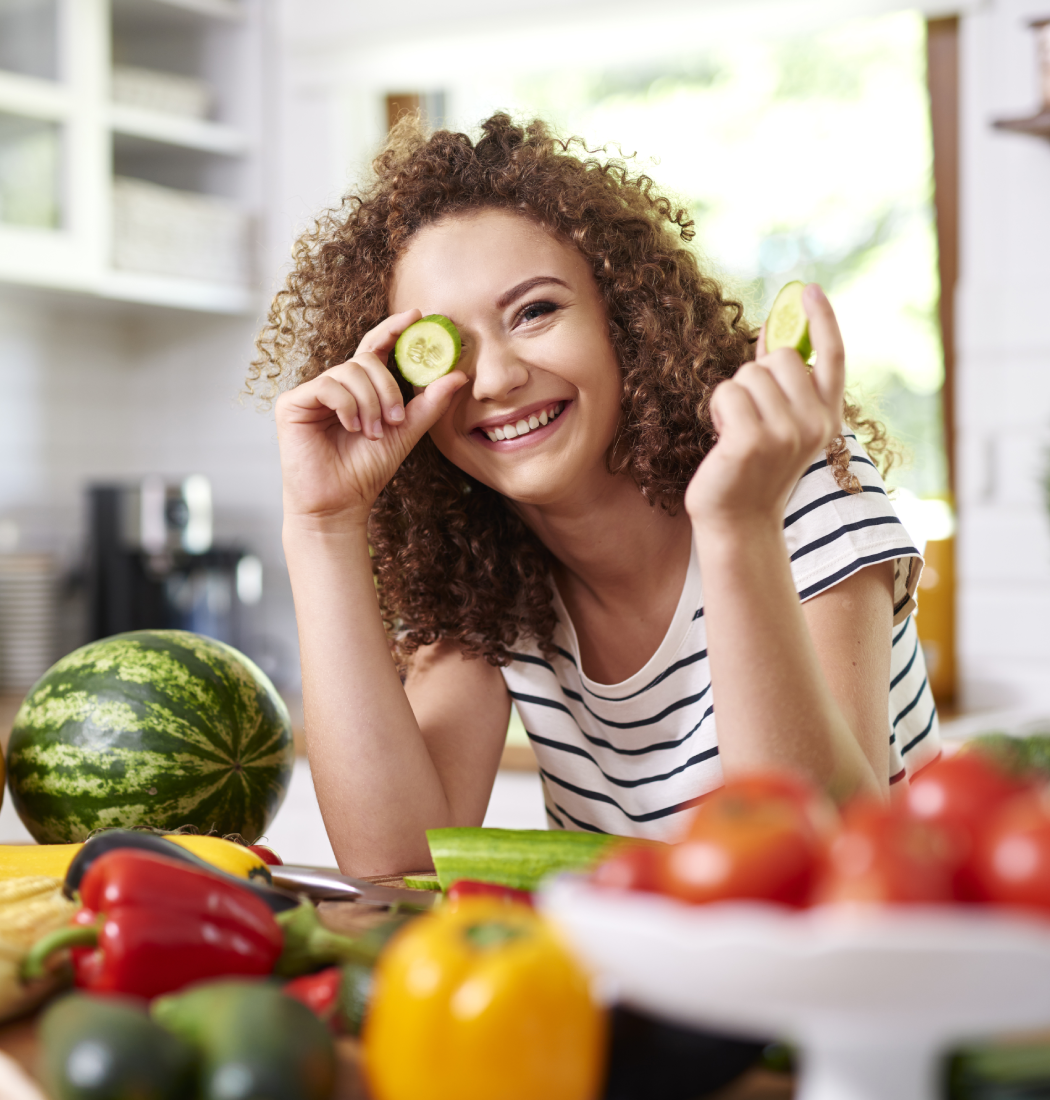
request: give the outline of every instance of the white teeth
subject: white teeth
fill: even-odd
[[[507,424],[499,428],[491,429],[484,429],[486,436],[493,442],[516,438],[551,422],[559,416],[564,408],[564,402],[557,402],[550,411],[544,410],[537,414],[532,414],[526,419],[522,419],[512,424]]]

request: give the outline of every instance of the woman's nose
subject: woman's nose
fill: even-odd
[[[529,370],[508,348],[490,343],[478,348],[472,362],[467,364],[466,371],[472,378],[472,396],[479,401],[501,400],[528,382]]]

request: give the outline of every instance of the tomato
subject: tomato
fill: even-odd
[[[485,897],[502,901],[508,904],[515,903],[532,907],[533,902],[531,893],[495,883],[460,878],[451,884],[445,894],[446,901],[453,905],[466,897]]]
[[[1050,911],[1050,818],[1045,795],[1033,790],[1024,793],[1002,805],[978,837],[970,866],[979,899],[1001,904],[1013,905]]]
[[[955,847],[956,868],[953,887],[957,901],[978,900],[981,892],[973,877],[971,859],[976,838],[984,823],[1002,805],[1020,792],[1030,788],[1029,784],[1002,771],[986,755],[979,752],[964,752],[940,760],[926,768],[911,782],[902,804],[903,812],[914,819],[940,825],[951,833]]]
[[[877,802],[861,801],[846,808],[840,830],[827,844],[814,897],[817,904],[845,902],[883,903],[944,903],[953,901],[953,878],[957,864],[957,847],[949,830],[940,824],[918,820]]]
[[[591,877],[592,882],[598,885],[615,889],[654,892],[658,889],[656,864],[666,845],[654,842],[628,841],[614,847],[609,854],[594,870]]]
[[[685,840],[668,847],[657,859],[656,877],[659,890],[693,904],[728,899],[759,899],[797,906],[807,904],[821,847],[820,835],[808,803],[817,798],[798,781],[778,777],[756,776],[728,784],[701,803]]]

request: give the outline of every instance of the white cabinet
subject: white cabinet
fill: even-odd
[[[114,299],[225,313],[240,313],[254,308],[256,223],[260,207],[258,137],[261,121],[261,0],[0,0],[0,282],[86,293]]]

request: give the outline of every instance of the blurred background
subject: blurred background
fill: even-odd
[[[431,124],[469,130],[495,109],[546,117],[562,131],[629,157],[693,212],[701,258],[760,322],[777,288],[789,279],[819,280],[830,293],[845,332],[852,395],[887,422],[908,456],[893,476],[899,510],[928,553],[918,622],[934,687],[946,716],[1050,715],[1050,324],[1050,25],[1048,0],[934,0],[911,6],[886,0],[651,0],[647,3],[536,0],[525,9],[475,0],[371,6],[356,0],[0,0],[0,729],[5,735],[22,694],[56,657],[95,637],[143,626],[179,626],[231,641],[261,664],[301,715],[295,618],[280,546],[280,476],[272,414],[238,397],[254,339],[298,232],[367,174],[370,159],[401,111],[420,111]],[[522,788],[508,771],[498,824],[543,824],[537,783]],[[528,769],[531,753],[513,721],[506,764]]]

